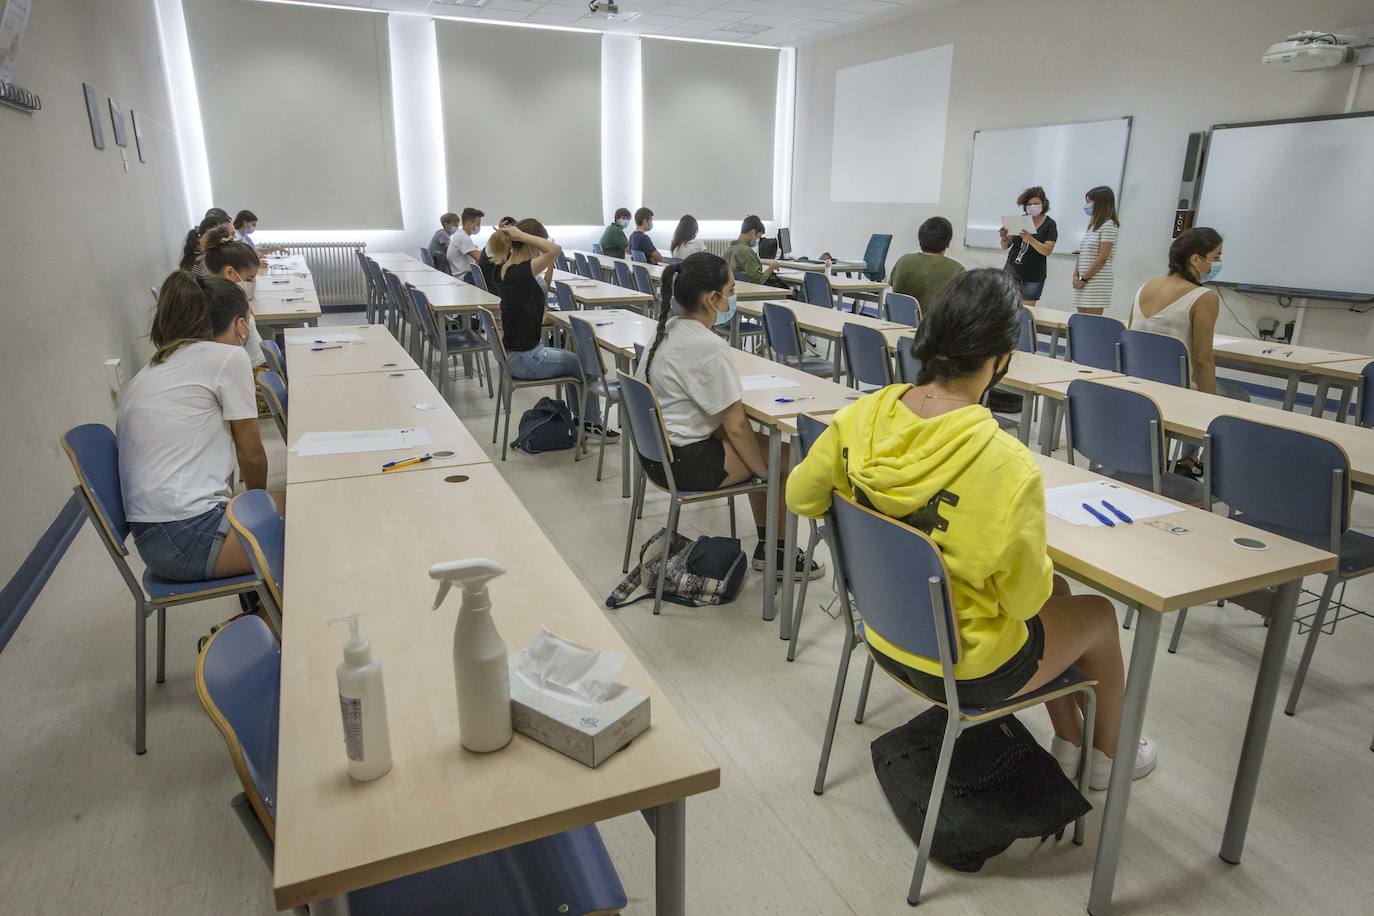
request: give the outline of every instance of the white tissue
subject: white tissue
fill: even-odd
[[[625,662],[624,656],[612,650],[592,650],[541,627],[540,631],[516,659],[516,671],[519,677],[532,688],[563,701],[593,706],[613,700],[627,688],[614,680]]]

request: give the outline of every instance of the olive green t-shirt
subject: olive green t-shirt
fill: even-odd
[[[762,283],[763,271],[761,261],[756,251],[747,242],[737,239],[728,246],[725,258],[728,268],[733,272],[742,272],[749,275],[749,281],[755,283]]]
[[[904,254],[894,266],[891,276],[891,287],[894,292],[912,296],[923,306],[927,305],[946,283],[965,271],[961,264],[945,256],[921,252]]]
[[[602,250],[605,255],[618,258],[625,258],[628,241],[623,229],[617,222],[612,222],[605,229],[599,241]]]

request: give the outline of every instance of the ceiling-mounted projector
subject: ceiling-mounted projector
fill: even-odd
[[[641,14],[637,12],[622,13],[615,0],[590,0],[588,6],[589,16],[600,17],[612,21],[626,22],[636,20]]]
[[[1357,56],[1363,62],[1374,42],[1368,37],[1353,34],[1307,31],[1288,36],[1285,40],[1272,45],[1262,57],[1262,66],[1268,69],[1290,71],[1309,71],[1356,63]],[[1366,49],[1362,55],[1360,49]]]

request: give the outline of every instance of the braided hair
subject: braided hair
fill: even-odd
[[[947,283],[924,314],[913,344],[913,355],[922,362],[915,384],[922,385],[967,377],[981,369],[988,359],[1012,353],[1016,348],[1020,333],[1019,312],[1022,306],[1018,287],[1006,270],[986,268],[968,271]]]
[[[152,359],[153,364],[160,364],[183,346],[200,341],[212,340],[224,333],[237,318],[249,316],[248,302],[243,290],[230,281],[218,278],[200,278],[189,272],[178,270],[169,275],[161,286],[150,332],[150,340],[158,348]]]
[[[684,316],[690,316],[704,310],[703,299],[708,293],[721,291],[730,281],[730,272],[725,261],[717,255],[705,251],[692,254],[680,263],[670,265],[664,270],[661,281],[661,301],[655,337],[645,358],[643,379],[649,382],[649,370],[655,353],[666,336],[666,327],[674,298],[682,308]]]
[[[1194,283],[1198,283],[1199,278],[1193,275],[1189,262],[1194,255],[1204,257],[1222,244],[1223,239],[1217,231],[1208,227],[1194,227],[1184,231],[1172,242],[1168,256],[1168,270],[1170,275],[1178,275]]]

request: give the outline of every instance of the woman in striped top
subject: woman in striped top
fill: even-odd
[[[1078,258],[1072,281],[1075,308],[1079,313],[1100,314],[1111,304],[1114,284],[1114,257],[1119,228],[1119,220],[1113,191],[1104,185],[1089,190],[1085,196],[1084,211],[1089,217],[1088,227],[1085,231],[1078,252]]]

